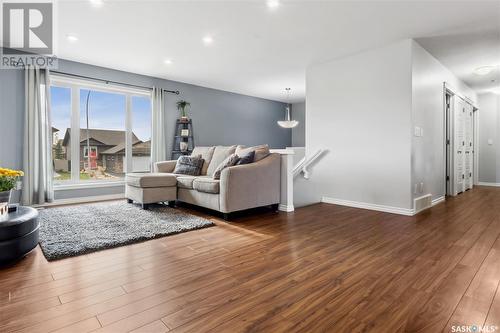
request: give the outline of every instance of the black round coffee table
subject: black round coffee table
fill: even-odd
[[[24,256],[37,246],[39,238],[39,230],[38,213],[36,209],[29,207],[19,206],[17,211],[8,213],[6,216],[0,216],[0,264],[10,263],[19,259]]]

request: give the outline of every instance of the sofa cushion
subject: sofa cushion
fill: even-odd
[[[163,173],[128,173],[126,176],[126,183],[129,185],[142,188],[169,187],[172,186],[176,186],[177,182],[175,175]]]
[[[196,156],[180,156],[176,164],[174,171],[175,174],[182,174],[187,175],[196,176],[200,175],[203,164],[203,160],[200,155]]]
[[[266,144],[264,145],[254,146],[252,147],[238,146],[235,151],[237,155],[241,157],[252,151],[255,151],[254,163],[266,157],[270,154],[269,146]]]
[[[193,181],[197,178],[196,176],[182,175],[178,175],[177,178],[177,185],[179,188],[192,189],[193,189]]]
[[[220,190],[220,181],[218,180],[206,177],[199,177],[194,180],[193,184],[193,188],[198,191],[201,192],[207,193],[218,194]]]
[[[209,166],[208,165],[207,175],[212,176],[219,165],[229,156],[234,153],[235,153],[236,146],[216,146],[211,160]]]
[[[236,164],[237,165],[241,165],[253,163],[255,158],[255,151],[251,151],[241,156],[239,156],[240,158]]]
[[[230,167],[236,165],[240,158],[235,154],[234,153],[229,156],[218,166],[213,175],[213,179],[220,179],[221,171],[228,167]]]
[[[215,148],[214,146],[210,147],[195,147],[192,152],[191,156],[196,156],[201,155],[201,156],[204,160],[204,162],[200,175],[207,175],[207,170],[212,158]]]

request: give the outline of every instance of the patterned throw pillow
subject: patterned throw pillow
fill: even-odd
[[[252,147],[248,147],[246,148],[243,146],[239,146],[237,147],[235,153],[239,155],[237,156],[242,156],[250,152],[251,151],[255,151],[255,155],[253,163],[261,160],[266,157],[270,154],[269,146],[267,144],[256,146]]]
[[[196,156],[180,156],[177,161],[174,172],[176,174],[182,174],[187,175],[196,176],[200,175],[201,171],[204,161],[201,157],[201,155]]]
[[[250,151],[250,152],[241,156],[239,156],[240,158],[236,165],[240,165],[249,164],[254,162],[255,155],[255,151]]]
[[[220,179],[221,172],[226,168],[232,166],[236,165],[240,158],[234,153],[233,153],[224,160],[216,169],[213,175],[213,179]]]

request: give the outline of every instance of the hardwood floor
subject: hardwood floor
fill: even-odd
[[[473,190],[451,199],[414,218],[325,204],[318,204],[298,210],[294,213],[267,213],[239,218],[230,224],[214,218],[217,226],[209,228],[50,263],[45,260],[39,248],[16,265],[0,270],[0,332],[303,332],[451,332],[453,325],[500,325],[500,188],[477,187]]]

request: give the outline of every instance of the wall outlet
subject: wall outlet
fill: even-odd
[[[493,140],[492,139],[488,139],[487,143],[489,144],[487,145],[493,145]]]

